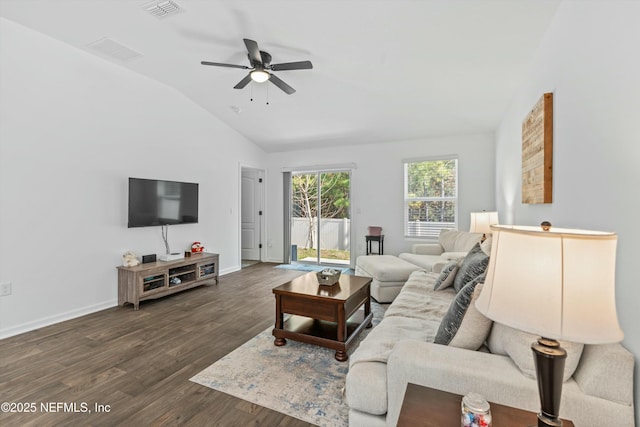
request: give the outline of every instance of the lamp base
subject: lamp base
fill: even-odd
[[[556,340],[540,337],[537,342],[533,343],[531,347],[533,351],[541,405],[541,410],[538,416],[538,427],[558,427],[562,426],[562,421],[558,418],[562,389],[564,368],[567,355],[566,351],[562,348]]]

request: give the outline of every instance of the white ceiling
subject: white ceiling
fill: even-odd
[[[104,58],[174,88],[269,152],[311,147],[393,141],[445,135],[494,131],[517,87],[524,82],[526,70],[561,0],[173,0],[184,10],[159,20],[145,11],[145,6],[164,1],[110,0],[0,0],[0,16],[99,56],[87,45],[106,37],[142,54],[139,58],[126,61]],[[247,74],[247,70],[200,65],[200,60],[249,65],[243,38],[256,39],[261,49],[270,53],[275,63],[311,60],[314,69],[274,72],[298,91],[289,96],[270,83],[251,83],[241,91],[232,88]]]

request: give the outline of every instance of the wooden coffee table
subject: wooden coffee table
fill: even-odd
[[[462,396],[455,394],[409,383],[407,387],[398,422],[396,427],[459,427],[461,423],[461,406]],[[537,415],[532,412],[490,402],[492,425],[497,427],[506,426],[537,426]],[[574,427],[573,422],[563,419],[563,427]]]
[[[342,274],[337,284],[331,286],[319,285],[315,272],[311,272],[272,289],[276,299],[276,319],[273,331],[275,346],[286,345],[286,338],[336,350],[335,357],[338,361],[346,361],[348,357],[347,352],[365,327],[371,327],[372,316],[370,301],[370,290],[371,278]],[[284,313],[292,314],[284,321]],[[364,306],[364,310],[359,309]]]

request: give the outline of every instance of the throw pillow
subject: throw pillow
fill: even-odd
[[[441,290],[445,289],[449,287],[453,284],[454,279],[459,268],[459,265],[457,260],[448,263],[444,266],[439,276],[436,280],[434,284],[434,290]]]
[[[459,233],[456,229],[441,229],[438,240],[439,243],[442,247],[444,252],[448,252],[453,251],[455,247],[455,243]]]
[[[451,304],[439,327],[434,340],[434,343],[472,350],[477,350],[483,345],[491,329],[492,321],[480,313],[475,307],[475,301],[479,295],[482,289],[484,279],[484,275],[481,275],[464,286]]]
[[[480,243],[476,243],[463,260],[455,277],[453,285],[456,292],[458,292],[469,282],[481,274],[485,272],[490,257],[483,251]]]
[[[529,378],[535,379],[536,377],[534,357],[531,348],[531,344],[538,340],[538,336],[524,332],[518,330],[499,323],[495,323],[491,332],[488,342],[489,349],[491,353],[509,356],[525,376]],[[576,343],[565,341],[559,341],[560,345],[567,351],[567,357],[563,374],[563,381],[567,381],[574,373],[580,361],[584,346],[583,344]]]

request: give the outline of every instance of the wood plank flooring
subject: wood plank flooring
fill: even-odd
[[[6,339],[0,341],[0,402],[36,403],[35,413],[0,413],[0,426],[172,426],[181,425],[204,426],[262,426],[299,427],[312,425],[296,419],[191,382],[190,378],[274,323],[275,301],[271,289],[305,272],[273,268],[275,264],[261,263],[221,277],[219,284],[197,288],[156,300],[141,302],[139,311],[134,311],[131,305],[109,309]],[[96,404],[103,405],[101,413],[96,411]],[[41,404],[48,405],[49,412],[43,411]]]

